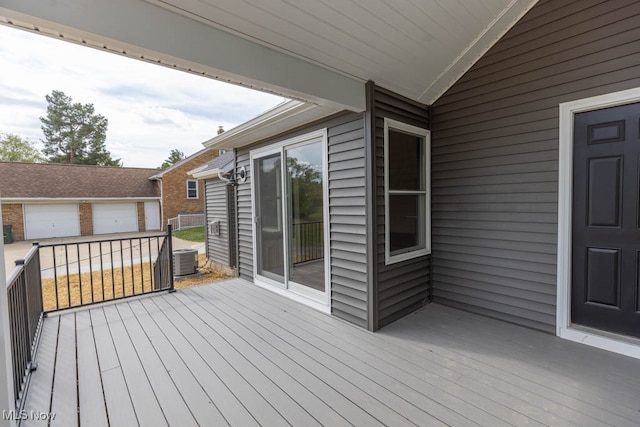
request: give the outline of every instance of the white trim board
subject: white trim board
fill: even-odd
[[[616,340],[604,334],[600,335],[594,332],[581,330],[572,327],[570,317],[571,287],[572,203],[573,141],[574,115],[577,113],[601,109],[640,101],[640,87],[627,90],[563,103],[559,105],[559,180],[558,203],[558,240],[557,273],[556,328],[556,336],[640,359],[640,346],[620,340]]]

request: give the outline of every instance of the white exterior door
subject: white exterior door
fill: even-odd
[[[155,201],[154,201],[144,203],[145,215],[145,221],[146,231],[153,231],[160,230],[161,226],[160,219],[160,213],[159,202]]]
[[[136,203],[112,203],[108,204],[93,204],[93,230],[94,234],[120,233],[123,232],[137,232],[138,228],[137,207]]]
[[[24,205],[24,213],[25,235],[27,240],[59,237],[76,236],[80,236],[80,230],[79,209],[77,204],[47,204],[45,205]]]

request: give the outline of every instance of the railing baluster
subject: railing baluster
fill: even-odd
[[[110,257],[111,263],[110,261],[111,272],[112,292],[112,299],[115,299],[115,271],[113,265],[114,261],[113,260],[113,241],[109,241],[110,249]]]
[[[68,296],[68,307],[72,306],[71,305],[71,300],[70,283],[69,264],[68,251],[68,247],[69,246],[65,245],[65,254],[66,272],[66,276]]]
[[[78,283],[80,295],[80,305],[83,305],[83,298],[82,277],[81,266],[80,249],[80,243],[76,244],[77,255],[78,273],[78,277],[79,285]]]
[[[56,307],[54,308],[58,309],[59,307],[58,283],[57,272],[57,267],[56,254],[55,247],[52,247],[53,262],[54,280],[54,290],[56,303]]]
[[[154,282],[153,284],[154,279],[153,274],[152,255],[151,242],[151,237],[147,237],[148,249],[148,256],[149,260],[148,265],[149,263],[150,290],[152,291],[154,287]]]
[[[122,295],[125,296],[126,294],[125,277],[124,270],[125,272],[124,265],[124,252],[122,244],[122,240],[120,240],[120,253],[121,269]]]
[[[88,246],[89,266],[90,281],[91,297],[91,303],[95,302],[94,291],[94,287],[93,268],[93,260],[91,248],[91,243],[89,243]]]
[[[103,253],[102,242],[99,242],[100,259],[101,275],[101,291],[102,297],[101,301],[105,301],[105,295],[104,290],[105,286],[104,273],[104,266]]]

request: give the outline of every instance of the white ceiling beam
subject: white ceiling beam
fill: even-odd
[[[73,41],[96,47],[102,45],[130,56],[149,58],[164,64],[174,64],[179,68],[293,98],[321,104],[331,104],[354,111],[363,111],[365,107],[364,82],[340,73],[294,57],[202,23],[141,0],[0,0],[0,16],[4,16],[9,22],[18,21],[33,25],[35,29],[42,28],[44,33],[55,32]]]

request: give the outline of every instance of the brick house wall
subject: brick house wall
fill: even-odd
[[[23,209],[23,205],[14,203],[12,204],[2,204],[2,225],[12,225],[13,228],[12,233],[13,231],[14,240],[18,241],[20,240],[24,240],[24,230]]]
[[[176,217],[180,213],[204,213],[204,188],[202,180],[198,182],[198,199],[187,199],[187,180],[194,179],[186,173],[191,171],[218,156],[218,150],[209,150],[168,172],[162,176],[162,217],[163,227],[167,224],[168,219]]]
[[[141,232],[146,230],[145,210],[145,206],[144,202],[137,202],[137,210],[138,230]]]
[[[93,212],[91,203],[80,203],[79,206],[80,231],[82,236],[93,235]]]

